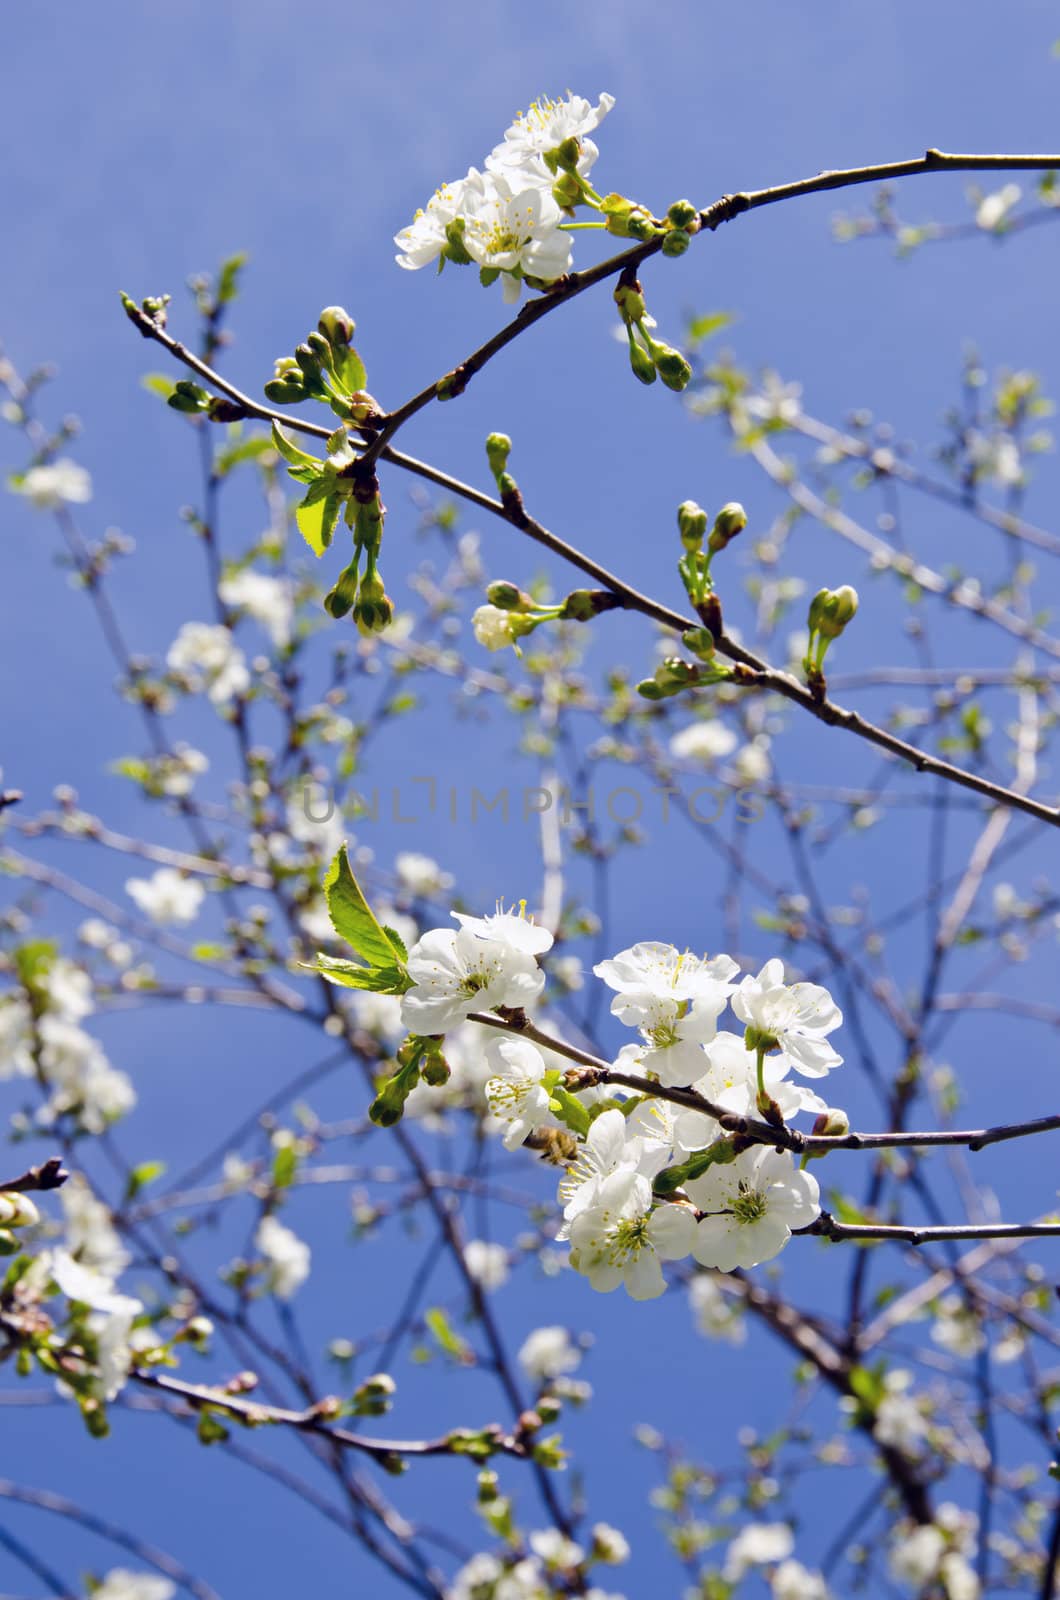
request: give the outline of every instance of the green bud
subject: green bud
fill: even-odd
[[[640,696],[650,701],[660,701],[667,696],[652,677],[638,682],[637,691]]]
[[[724,549],[747,526],[747,517],[743,507],[738,502],[731,502],[722,507],[715,519],[708,543],[709,553],[714,554]]]
[[[629,351],[631,368],[638,380],[646,385],[653,384],[656,380],[657,374],[655,365],[651,357],[635,339],[631,338],[629,342]]]
[[[495,432],[488,436],[486,442],[486,450],[490,471],[496,479],[506,472],[508,459],[512,449],[512,441],[508,436]]]
[[[575,175],[564,173],[557,177],[552,189],[552,196],[562,210],[572,210],[578,205],[582,198],[582,187]]]
[[[859,602],[856,590],[851,585],[845,585],[834,591],[821,589],[810,604],[808,620],[811,633],[816,632],[825,640],[829,642],[840,636],[857,611]]]
[[[682,636],[682,641],[689,650],[701,660],[706,661],[712,660],[715,652],[715,641],[709,629],[704,627],[686,630]]]
[[[625,228],[626,236],[645,243],[655,237],[657,230],[654,223],[646,212],[636,212],[626,220]]]
[[[464,265],[471,264],[472,259],[463,242],[463,238],[465,227],[465,218],[457,217],[446,226],[446,233],[447,243],[444,253],[445,257],[456,264]]]
[[[360,592],[353,610],[353,618],[362,632],[368,634],[381,631],[392,623],[394,616],[394,607],[384,588],[382,580],[377,572],[366,573],[360,588]]]
[[[686,388],[692,376],[691,366],[678,350],[654,341],[653,348],[654,363],[659,376],[665,385],[674,392],[681,392]]]
[[[173,409],[183,413],[192,414],[204,410],[210,401],[206,391],[199,386],[187,380],[180,380],[174,386],[174,390],[167,400],[167,404]]]
[[[708,519],[707,513],[695,501],[687,500],[678,507],[677,520],[682,544],[689,552],[697,550],[701,547],[703,537],[706,531]]]
[[[442,1087],[448,1082],[451,1075],[451,1070],[445,1057],[440,1050],[428,1053],[424,1056],[421,1068],[421,1074],[423,1081],[431,1087],[438,1088]]]
[[[268,381],[264,386],[265,397],[276,403],[283,404],[297,403],[305,399],[306,391],[300,380],[281,378]]]
[[[347,346],[351,343],[355,333],[355,322],[342,306],[329,306],[323,310],[318,321],[318,331],[332,346]]]
[[[581,158],[581,141],[573,133],[561,144],[557,144],[556,149],[548,151],[556,160],[556,167],[565,173],[575,173]]]
[[[624,283],[620,280],[612,294],[620,314],[627,326],[641,322],[646,314],[646,306],[639,282]]]
[[[292,356],[283,356],[274,361],[274,377],[279,378],[285,378],[298,375],[300,370],[296,359]]]
[[[17,1253],[20,1247],[16,1236],[6,1229],[0,1227],[0,1256],[8,1256]]]
[[[687,231],[680,229],[671,229],[665,233],[661,246],[661,253],[665,256],[673,258],[683,255],[687,250],[691,241],[691,236]]]
[[[477,1501],[479,1505],[489,1504],[497,1499],[499,1492],[499,1479],[497,1473],[491,1469],[482,1469],[479,1473],[477,1479]]]
[[[308,333],[305,344],[323,365],[330,366],[332,359],[332,352],[330,343],[318,330]]]
[[[334,619],[340,619],[350,611],[357,599],[359,575],[359,552],[340,575],[335,584],[324,600],[324,607]]]
[[[488,586],[486,592],[489,603],[502,611],[523,611],[529,609],[533,602],[531,598],[523,593],[515,584],[499,579]]]
[[[587,588],[570,592],[563,604],[561,614],[565,619],[586,622],[599,614],[596,594]]]
[[[673,228],[684,230],[689,230],[692,224],[698,220],[698,212],[694,204],[686,199],[675,201],[667,210],[667,219]]]

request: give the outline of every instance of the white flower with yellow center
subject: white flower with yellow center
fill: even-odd
[[[617,1059],[621,1069],[654,1076],[666,1087],[687,1087],[703,1076],[709,1062],[702,1047],[715,1038],[717,1019],[726,1004],[728,985],[718,984],[713,999],[692,1005],[646,994],[618,996],[612,1007],[622,1004],[625,1022],[636,1021],[643,1043],[624,1047]]]
[[[783,984],[784,966],[779,958],[767,961],[756,977],[745,976],[733,998],[732,1007],[737,1016],[767,1049],[779,1048],[797,1071],[809,1077],[821,1077],[841,1063],[843,1058],[826,1042],[826,1036],[842,1024],[842,1014],[825,988],[809,983]]]
[[[550,189],[553,179],[544,160],[545,155],[573,137],[579,141],[578,170],[583,176],[589,172],[599,153],[596,144],[589,138],[615,104],[613,95],[602,93],[595,107],[586,98],[569,93],[562,100],[542,96],[531,104],[526,112],[520,112],[505,133],[504,138],[487,159],[487,169],[492,172],[518,172],[522,177],[534,176]]]
[[[656,1299],[666,1288],[660,1262],[681,1259],[690,1253],[697,1230],[691,1212],[679,1205],[665,1204],[653,1208],[652,1186],[647,1178],[633,1171],[619,1170],[601,1182],[593,1204],[575,1218],[571,1225],[571,1263],[600,1292],[610,1292],[623,1284],[633,1300]]]
[[[505,301],[518,300],[521,276],[552,282],[570,270],[572,249],[570,235],[561,229],[562,212],[547,190],[526,185],[518,172],[510,176],[490,172],[482,191],[468,192],[465,198],[463,243],[467,252],[480,267],[501,271]]]
[[[491,1113],[506,1126],[503,1142],[507,1149],[517,1149],[536,1128],[551,1121],[549,1093],[543,1082],[547,1068],[541,1053],[527,1040],[513,1037],[492,1041],[485,1049],[493,1074],[486,1082],[485,1091]]]
[[[702,1265],[725,1271],[751,1267],[776,1256],[790,1238],[793,1230],[810,1224],[820,1213],[818,1182],[810,1173],[796,1169],[791,1153],[761,1146],[741,1153],[732,1163],[714,1165],[701,1177],[687,1182],[684,1191],[704,1214],[698,1224],[691,1252]]]
[[[461,927],[483,939],[495,941],[523,953],[536,956],[547,952],[554,942],[552,933],[534,922],[533,917],[526,914],[526,901],[520,901],[518,910],[504,911],[502,901],[495,913],[479,917],[457,912],[451,913]]]
[[[484,191],[483,175],[472,167],[464,179],[442,185],[429,200],[427,206],[417,211],[412,223],[398,233],[394,241],[400,252],[396,258],[398,265],[408,270],[417,270],[438,259],[448,244],[447,228],[463,213],[470,197]]]
[[[733,989],[731,981],[738,972],[738,965],[728,955],[722,954],[710,959],[679,951],[672,945],[652,941],[640,943],[593,967],[594,973],[616,992],[611,1011],[627,1023],[639,1025],[655,1001],[698,1002],[706,1010],[716,1006],[715,1017],[719,1014]]]
[[[503,941],[479,937],[472,928],[462,926],[459,930],[435,929],[424,934],[410,950],[407,969],[414,986],[402,997],[402,1024],[417,1034],[440,1034],[454,1028],[473,1012],[490,1010],[500,1006],[521,1007],[536,999],[544,985],[544,976],[532,955]]]
[[[758,1117],[756,1055],[747,1049],[743,1036],[723,1030],[707,1045],[703,1054],[708,1069],[691,1086],[714,1105],[740,1116]],[[787,1120],[804,1110],[819,1114],[828,1109],[825,1102],[809,1088],[786,1079],[790,1063],[783,1055],[766,1056],[763,1066],[763,1081],[767,1093]],[[675,1143],[688,1152],[704,1149],[719,1133],[716,1120],[703,1112],[688,1110],[678,1114],[674,1126]]]
[[[564,1216],[568,1224],[594,1203],[604,1182],[614,1173],[623,1169],[640,1172],[650,1178],[662,1168],[669,1153],[668,1147],[660,1142],[649,1143],[637,1135],[631,1136],[624,1112],[614,1109],[602,1113],[592,1122],[575,1160],[560,1181],[558,1193],[564,1208]],[[564,1230],[558,1237],[565,1237],[568,1230]]]

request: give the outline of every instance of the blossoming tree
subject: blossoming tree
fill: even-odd
[[[775,1429],[721,1441],[697,1418],[692,1442],[638,1432],[664,1474],[655,1498],[676,1563],[652,1593],[809,1600],[856,1592],[964,1599],[990,1593],[1053,1594],[1060,1557],[1056,1472],[1055,1184],[1040,1158],[1060,1120],[1043,1082],[1038,1105],[966,1126],[940,1044],[960,1013],[1013,1011],[1055,1028],[1054,1009],[992,988],[1054,931],[1055,897],[1046,883],[1022,898],[996,871],[1017,847],[1047,848],[1060,813],[1046,786],[1059,645],[1035,600],[1027,553],[1060,554],[1060,538],[1026,520],[1020,496],[1044,401],[1029,374],[1005,375],[990,403],[958,416],[935,476],[860,418],[841,428],[809,415],[797,389],[705,353],[719,319],[695,318],[667,343],[648,312],[649,274],[750,212],[816,192],[954,171],[1043,173],[1029,212],[1015,183],[974,196],[969,232],[995,236],[1053,208],[1056,155],[927,155],[657,210],[605,187],[597,138],[614,100],[539,100],[464,179],[443,184],[396,240],[400,268],[471,269],[518,311],[458,365],[391,410],[372,396],[348,311],[332,304],[254,398],[218,370],[242,261],[195,285],[199,344],[170,330],[167,295],[122,299],[133,326],[176,364],[148,382],[195,434],[205,464],[201,505],[188,515],[207,556],[213,620],[188,619],[159,657],[134,655],[109,590],[126,541],[80,531],[92,480],[38,413],[39,378],[0,368],[22,455],[9,486],[53,520],[142,724],[143,750],[116,763],[143,800],[143,836],[121,833],[64,787],[43,811],[3,791],[0,861],[13,892],[0,927],[0,1060],[15,1146],[0,1194],[0,1350],[12,1388],[104,1441],[135,1407],[279,1481],[352,1539],[391,1587],[454,1600],[614,1600],[630,1541],[578,1482],[568,1430],[592,1412],[592,1357],[574,1329],[573,1281],[638,1302],[682,1295],[710,1348],[680,1356],[707,1392],[748,1337],[769,1348]],[[396,441],[411,417],[461,396],[478,373],[557,308],[589,293],[612,294],[632,379],[682,394],[692,416],[724,430],[776,488],[774,520],[729,500],[709,512],[675,488],[676,528],[652,530],[683,607],[643,593],[526,507],[504,433],[484,441],[493,494],[405,454]],[[540,826],[541,886],[500,884],[495,905],[468,897],[421,840],[383,861],[362,839],[375,732],[417,712],[402,684],[447,681],[514,722],[542,780],[526,813]],[[112,1064],[94,1029],[109,1007],[248,1008],[300,1028],[324,1048],[179,1174],[121,1142],[122,1121],[149,1086],[131,1064]],[[695,948],[653,925],[625,949],[610,940],[606,885],[637,829],[559,804],[563,758],[643,774],[690,827],[688,882],[710,882]],[[387,1240],[422,1216],[433,1244],[383,1331],[369,1302],[357,1327],[311,1348],[294,1316],[319,1252],[299,1209],[310,1190],[352,1198],[356,1244]],[[847,508],[857,494],[943,501],[1002,539],[1012,559],[1003,581],[930,567],[895,530]],[[883,709],[873,718],[846,703],[838,665],[871,606],[846,579],[865,568],[902,583],[920,654],[915,667],[862,674]],[[124,1555],[90,1581],[101,1600],[213,1596],[209,1581],[112,1519],[104,1530]],[[387,525],[381,486],[406,474],[435,486],[423,515],[448,564],[415,572],[419,609],[400,611],[381,574],[413,561]],[[852,874],[870,828],[893,830],[893,904],[830,905],[822,886],[832,851]],[[548,581],[492,576],[458,517],[469,508],[503,522],[549,555]],[[805,587],[791,533],[801,516],[839,540],[842,583],[815,590],[791,639],[781,629]],[[410,1355],[444,1373],[441,1430],[389,1429]],[[918,619],[931,604],[990,636],[982,668],[937,664]],[[236,475],[261,487],[269,527],[249,549],[221,538],[220,491]],[[996,1147],[1026,1151],[1034,1214],[1013,1213],[978,1181]],[[199,703],[231,736],[232,767],[216,790],[206,755],[172,731]],[[799,1478],[843,1472],[844,1518],[802,1535]],[[639,666],[581,670],[589,643],[605,653],[610,612],[642,621]],[[512,1340],[494,1300],[514,1271],[538,1274],[539,1318]],[[117,896],[53,864],[63,840],[124,863]],[[460,1535],[434,1528],[424,1458],[459,1476]],[[941,224],[909,237],[886,194],[845,236],[889,232],[908,250],[949,236]],[[0,1529],[0,1546],[51,1594],[70,1592],[46,1551]],[[91,1509],[5,1479],[1,1496],[100,1530]],[[680,776],[699,774],[731,826],[680,804]],[[582,232],[619,240],[618,252],[574,266]],[[813,739],[814,778],[781,776],[791,748]],[[905,947],[921,922],[928,932],[927,964],[914,974]],[[928,841],[926,881],[907,844],[919,822]],[[569,884],[579,862],[591,864],[592,898]],[[996,732],[982,706],[990,694],[1009,720]],[[233,1216],[240,1248],[212,1248]],[[319,1101],[342,1075],[341,1115]],[[745,590],[754,625],[730,625]],[[556,598],[568,567],[588,582]]]

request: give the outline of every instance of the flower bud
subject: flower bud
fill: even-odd
[[[484,1469],[479,1472],[477,1480],[477,1502],[481,1505],[490,1503],[496,1500],[499,1494],[499,1480],[498,1475],[493,1469]]]
[[[40,1221],[40,1216],[36,1206],[27,1196],[15,1191],[0,1192],[0,1225],[7,1227],[19,1227],[32,1226]]]
[[[307,336],[305,343],[321,363],[325,366],[330,366],[332,362],[332,349],[328,340],[318,331],[312,331]]]
[[[319,384],[321,380],[321,371],[320,362],[308,343],[302,343],[295,348],[295,359],[303,376],[311,382]]]
[[[824,1112],[820,1113],[815,1120],[811,1131],[813,1136],[820,1137],[841,1137],[850,1132],[850,1121],[846,1112],[838,1108],[829,1108]]]
[[[683,255],[687,250],[691,241],[691,235],[683,229],[670,229],[663,236],[661,247],[661,253],[665,256],[673,258]]]
[[[264,392],[267,398],[276,403],[285,404],[297,403],[306,398],[306,391],[300,380],[292,378],[279,378],[268,381],[264,386]]]
[[[515,584],[502,580],[490,583],[486,591],[487,599],[491,605],[502,611],[520,611],[528,609],[532,604],[531,598],[523,593]]]
[[[708,550],[714,554],[724,549],[747,525],[747,517],[743,507],[738,502],[729,502],[717,513],[708,543]]]
[[[318,321],[318,331],[332,346],[346,346],[351,343],[355,332],[355,322],[342,306],[329,306],[323,310]]]
[[[682,636],[682,641],[686,647],[701,660],[711,661],[715,653],[715,639],[707,627],[686,630]]]
[[[649,385],[655,382],[657,375],[655,365],[651,357],[636,340],[631,338],[629,344],[630,365],[634,374],[644,385]]]
[[[355,556],[348,566],[341,572],[333,587],[324,600],[324,607],[334,619],[340,619],[350,611],[357,599],[359,576],[358,572],[359,556]]]
[[[450,1080],[451,1072],[449,1065],[441,1051],[437,1051],[426,1054],[423,1059],[421,1067],[421,1076],[423,1081],[431,1087],[436,1088],[441,1088]]]
[[[551,151],[546,153],[544,159],[550,171],[563,171],[571,174],[576,173],[577,165],[582,153],[581,141],[574,135],[570,135]]]
[[[686,199],[675,201],[667,210],[667,220],[674,229],[688,230],[698,218],[698,211],[694,204]]]
[[[463,238],[465,227],[465,218],[457,217],[447,224],[445,231],[447,240],[447,244],[444,253],[445,257],[457,264],[464,265],[471,264],[472,259],[463,242]]]
[[[840,636],[857,611],[859,602],[856,590],[851,585],[845,585],[834,591],[824,589],[818,592],[810,606],[809,624],[811,631],[816,631],[826,640],[830,641]]]
[[[204,410],[209,402],[209,396],[201,386],[186,380],[181,380],[175,383],[173,392],[168,398],[167,403],[171,408],[183,413],[192,414]]]
[[[690,552],[700,548],[706,530],[708,519],[707,514],[695,501],[687,500],[677,508],[677,521],[682,544]]]
[[[361,631],[367,634],[381,631],[391,624],[394,618],[393,604],[386,592],[379,574],[375,571],[366,574],[361,584],[359,595],[353,609],[354,620]]]
[[[552,188],[552,197],[562,210],[573,210],[582,199],[582,186],[575,175],[564,173],[556,178]]]
[[[646,314],[646,306],[639,282],[625,283],[621,279],[613,292],[613,297],[624,322],[628,325],[642,321]]]
[[[682,354],[675,349],[655,341],[653,345],[654,363],[659,376],[665,385],[674,392],[681,392],[686,388],[692,376],[692,368]]]
[[[486,442],[486,450],[489,467],[491,472],[496,479],[506,472],[509,455],[512,449],[512,441],[508,436],[495,432],[488,436]]]

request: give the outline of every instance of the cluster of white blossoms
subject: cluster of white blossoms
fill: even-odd
[[[82,1131],[96,1135],[135,1106],[136,1095],[127,1076],[111,1066],[99,1042],[80,1025],[94,1008],[91,981],[84,970],[65,958],[56,957],[35,987],[37,1014],[25,995],[16,993],[0,996],[0,1077],[38,1078],[48,1091],[45,1101],[36,1109],[36,1123],[46,1128],[61,1116],[71,1114]]]
[[[594,1565],[615,1566],[629,1560],[630,1547],[622,1532],[608,1524],[598,1523],[592,1529],[588,1548],[554,1528],[529,1532],[527,1539],[528,1552],[505,1561],[490,1553],[475,1554],[456,1574],[448,1594],[451,1600],[528,1600],[551,1600],[562,1583],[564,1592],[575,1592],[585,1600],[625,1600],[622,1596],[591,1583],[586,1588],[586,1570]]]
[[[150,878],[133,878],[126,881],[126,891],[145,915],[158,925],[185,924],[192,922],[197,916],[205,894],[203,886],[197,880],[185,877],[174,868],[159,868]]]
[[[38,510],[54,510],[65,504],[85,504],[92,498],[92,481],[88,471],[69,458],[64,457],[31,467],[11,485],[25,496]]]
[[[284,579],[259,572],[251,568],[244,568],[225,577],[218,584],[218,595],[225,606],[244,614],[260,624],[269,635],[274,646],[280,650],[290,643],[293,618],[293,603],[289,585]]]
[[[229,629],[220,624],[186,622],[180,629],[167,654],[167,664],[171,670],[186,677],[193,689],[205,689],[214,705],[222,706],[249,690],[251,679],[243,653],[236,644]]]
[[[523,278],[536,285],[554,282],[571,268],[571,237],[564,225],[564,214],[585,181],[599,153],[590,136],[613,106],[614,97],[602,93],[596,105],[570,93],[562,100],[540,99],[518,116],[485,162],[484,171],[472,167],[464,178],[441,186],[396,239],[399,266],[414,270],[435,262],[477,263],[486,282],[500,275],[505,301],[517,301]],[[562,209],[554,193],[558,177],[573,185]]]
[[[282,1301],[290,1299],[304,1283],[310,1273],[311,1259],[310,1247],[272,1214],[262,1218],[255,1233],[255,1245],[262,1259],[264,1270],[264,1287]]]
[[[640,943],[597,965],[593,971],[613,992],[611,1013],[635,1035],[606,1070],[590,1069],[588,1085],[561,1052],[528,1036],[524,1009],[540,997],[546,977],[537,960],[552,947],[552,935],[519,910],[481,917],[452,913],[459,927],[432,929],[420,938],[407,957],[410,986],[401,999],[401,1024],[417,1037],[446,1035],[474,1017],[494,1035],[485,1043],[487,1102],[508,1149],[533,1141],[566,1164],[558,1192],[565,1216],[559,1238],[569,1240],[571,1264],[603,1293],[623,1285],[634,1300],[655,1298],[665,1290],[662,1262],[692,1257],[703,1266],[726,1272],[768,1261],[820,1214],[818,1183],[786,1149],[733,1136],[718,1118],[728,1114],[778,1126],[801,1112],[812,1112],[834,1130],[846,1123],[803,1079],[821,1080],[842,1061],[828,1040],[842,1018],[827,990],[809,983],[785,984],[782,961],[775,959],[741,980],[736,962],[723,953],[708,960],[660,943]],[[667,1097],[666,1090],[693,1091],[709,1109],[701,1110]],[[719,1020],[730,1005],[744,1031],[719,1031]]]

